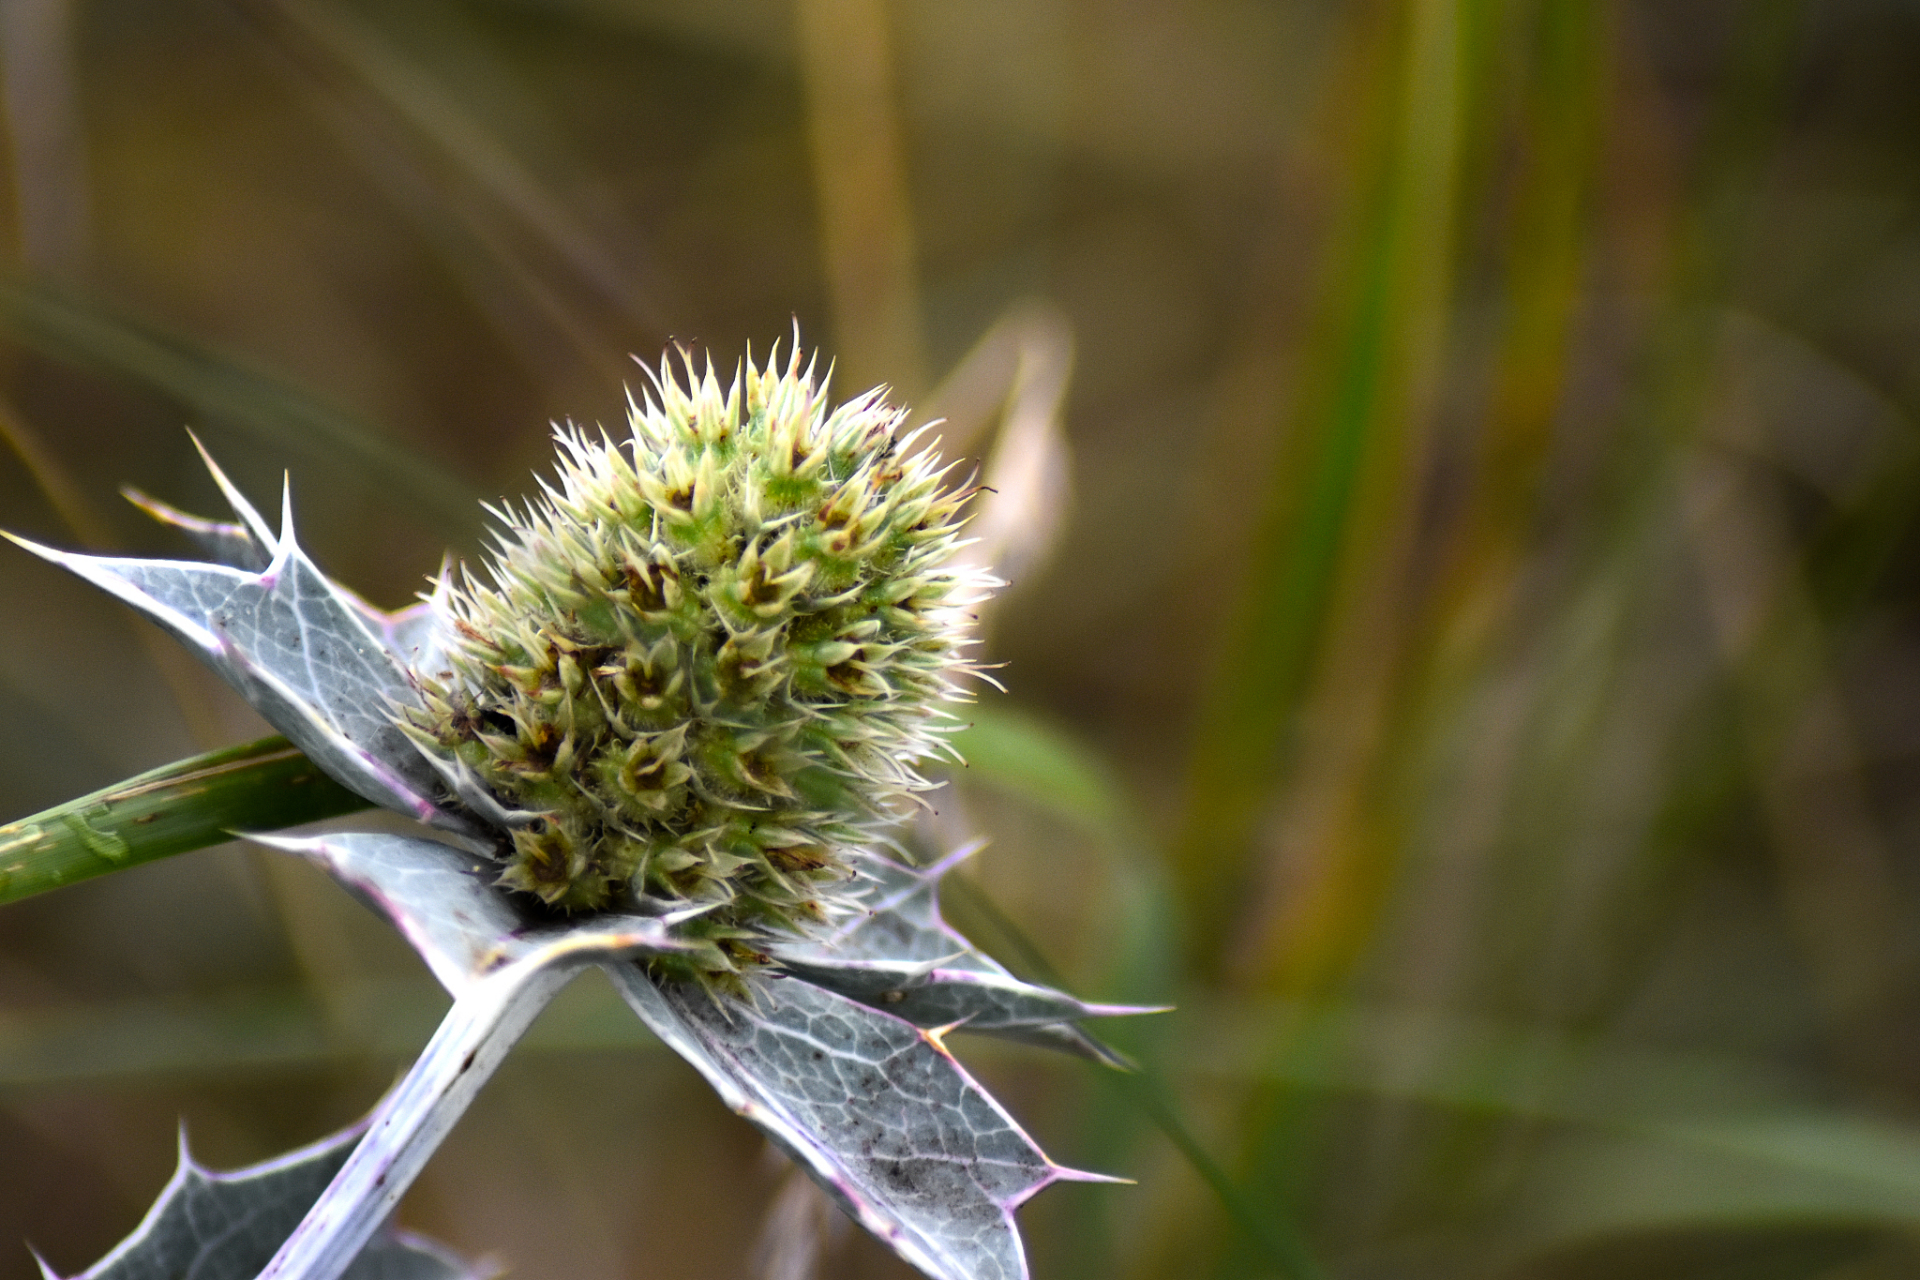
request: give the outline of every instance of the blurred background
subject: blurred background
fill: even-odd
[[[983,698],[925,844],[992,838],[952,893],[950,915],[1016,970],[1098,999],[1177,1003],[1179,1012],[1106,1027],[1140,1074],[965,1040],[959,1050],[1058,1159],[1140,1183],[1055,1188],[1022,1212],[1036,1277],[1833,1277],[1920,1277],[1920,7],[1909,0],[1191,0],[0,0],[0,526],[60,545],[184,554],[115,495],[127,483],[196,511],[218,508],[185,426],[265,505],[289,470],[305,543],[329,571],[389,607],[483,534],[477,502],[527,491],[555,419],[618,424],[636,366],[677,340],[727,365],[794,332],[835,360],[840,393],[888,381],[1000,490],[979,529],[1012,585],[982,622],[1008,692]],[[430,1032],[445,1001],[400,941],[316,873],[229,845],[0,909],[0,1279],[83,1268],[133,1227],[170,1172],[182,1122],[201,1160],[229,1168],[319,1137],[365,1111]],[[403,1204],[403,1222],[530,1278],[748,1277],[797,1259],[839,1278],[909,1274],[785,1183],[782,1164],[590,977],[539,1022]],[[266,730],[145,623],[11,549],[0,564],[0,819]]]

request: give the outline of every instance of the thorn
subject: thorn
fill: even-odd
[[[213,533],[223,528],[230,529],[236,527],[213,520],[192,515],[158,499],[131,485],[122,485],[119,491],[123,498],[157,522],[199,533]]]
[[[1111,1017],[1169,1013],[1177,1011],[1176,1005],[1143,1006],[1088,1003],[1083,1002],[1083,1017]]]
[[[0,536],[26,551],[50,562],[66,567],[65,562],[67,554],[48,547],[7,531],[0,530]]]
[[[209,473],[235,513],[269,552],[278,554],[278,542],[259,513],[220,468],[198,436],[189,428],[187,432]]]
[[[183,1116],[178,1123],[177,1140],[177,1168],[162,1194],[162,1199],[169,1199],[175,1194],[176,1188],[184,1186],[195,1180],[217,1180],[218,1175],[198,1162],[191,1153],[186,1122]]]
[[[1142,1071],[1142,1067],[1134,1058],[1091,1036],[1087,1036],[1086,1040],[1093,1050],[1093,1060],[1110,1069],[1124,1074],[1137,1075]]]
[[[277,835],[249,831],[227,830],[226,835],[307,860],[332,874],[342,870],[336,851],[330,847],[325,836],[304,837]]]
[[[665,913],[657,918],[665,925],[672,926],[708,913],[726,904],[720,901],[711,901],[692,905]]]
[[[1109,1175],[1074,1169],[1058,1165],[1051,1165],[1050,1182],[1077,1182],[1125,1185],[1137,1185],[1137,1180],[1121,1176]]]
[[[944,966],[951,962],[965,957],[968,953],[964,948],[944,956],[912,964],[904,972],[908,987],[916,987],[922,985]]]
[[[281,534],[282,541],[290,545],[294,542],[293,513],[291,498],[291,484],[290,471],[283,471],[282,511],[281,518],[282,529]]]
[[[978,837],[964,843],[925,868],[918,869],[923,880],[936,882],[957,867],[988,847],[991,840],[987,837]]]
[[[290,493],[290,487],[283,487],[282,524],[283,536],[278,539],[263,538],[263,543],[273,554],[268,566],[255,575],[255,582],[264,589],[272,590],[282,574],[286,571],[297,548],[293,533]]]
[[[934,1028],[919,1028],[921,1038],[943,1056],[951,1059],[953,1055],[944,1043],[945,1036],[951,1032],[964,1026],[970,1020],[969,1016]]]
[[[240,831],[233,831],[234,836],[266,847],[303,856],[320,853],[325,849],[326,841],[325,836],[309,837],[299,837]]]

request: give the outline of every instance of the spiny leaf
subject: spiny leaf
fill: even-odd
[[[309,839],[261,839],[269,846],[310,858],[371,902],[400,928],[457,998],[443,1023],[404,1079],[385,1097],[368,1120],[367,1135],[260,1275],[262,1280],[336,1280],[377,1230],[505,1055],[554,995],[585,965],[632,954],[660,954],[682,949],[668,934],[674,918],[594,916],[575,924],[538,927],[473,873],[471,857],[420,837],[360,834]]]
[[[0,903],[229,840],[234,829],[287,827],[362,810],[369,802],[333,781],[285,739],[278,736],[181,760],[0,827]]]
[[[865,909],[811,944],[792,947],[786,953],[792,956],[830,955],[843,959],[940,962],[950,967],[1003,973],[999,966],[943,921],[938,906],[939,879],[979,851],[983,842],[976,841],[959,847],[928,867],[913,867],[865,849],[849,852],[849,860],[866,886],[860,898]]]
[[[178,637],[314,761],[351,790],[381,805],[446,828],[465,829],[464,822],[435,805],[436,773],[393,724],[389,709],[418,699],[399,662],[367,626],[361,610],[314,567],[294,540],[290,504],[283,504],[282,528],[272,563],[258,574],[219,565],[70,554],[14,538],[20,546],[77,574],[142,611]]]
[[[350,1156],[366,1130],[360,1123],[314,1144],[263,1163],[228,1173],[209,1172],[192,1161],[183,1132],[177,1170],[138,1229],[111,1252],[73,1280],[252,1280]],[[389,1227],[378,1230],[345,1273],[345,1280],[476,1280],[490,1272],[463,1261],[436,1244]],[[42,1262],[42,1274],[51,1280],[55,1273]]]
[[[655,980],[634,964],[606,963],[617,987],[654,1031],[705,1075],[730,1105],[787,1147],[858,1220],[938,1280],[1014,1280],[1027,1274],[1011,1212],[1039,1189],[1060,1179],[1090,1177],[1055,1166],[947,1053],[938,1035],[797,979],[751,979],[747,998],[711,997],[693,985]],[[670,918],[588,917],[580,924],[540,927],[486,881],[484,864],[470,855],[418,837],[358,834],[264,841],[313,860],[392,918],[457,998],[445,1024],[402,1084],[380,1105],[367,1143],[264,1275],[275,1280],[328,1280],[390,1207],[514,1040],[579,965],[631,952],[668,950]]]
[[[1054,1181],[1098,1178],[1056,1166],[946,1051],[938,1035],[805,982],[750,976],[748,999],[713,998],[690,984],[654,981],[638,965],[607,965],[616,986],[651,1029],[700,1071],[731,1108],[766,1132],[863,1226],[934,1280],[1021,1280],[1028,1274],[1012,1211]]]
[[[784,945],[777,949],[782,965],[808,967],[805,977],[925,1027],[962,1023],[965,1030],[1075,1054],[1116,1068],[1129,1069],[1128,1061],[1071,1023],[1070,1018],[1151,1012],[1154,1008],[1086,1005],[1060,993],[1022,983],[945,922],[938,906],[940,879],[979,850],[978,843],[962,846],[928,867],[914,868],[867,850],[850,851],[848,859],[867,886],[861,898],[865,909],[817,940]],[[865,965],[945,973],[939,989],[916,996],[890,997],[899,987],[876,986],[877,970],[862,972]],[[1041,1004],[1019,1003],[1035,992],[1089,1012],[1066,1012],[1049,1021],[1007,1016],[1015,1007],[1032,1014]]]
[[[255,842],[306,858],[327,872],[397,927],[450,993],[458,997],[494,971],[532,956],[546,956],[549,963],[574,952],[648,952],[660,954],[686,949],[672,937],[672,926],[695,912],[648,917],[604,912],[559,923],[521,909],[532,900],[505,894],[493,884],[498,864],[427,838],[386,833],[339,833],[309,838],[254,836]]]
[[[954,1026],[977,1032],[1039,1026],[1082,1018],[1165,1011],[1157,1008],[1092,1004],[1052,989],[1027,983],[1006,975],[967,968],[928,967],[920,963],[868,960],[784,960],[778,947],[772,952],[787,973],[925,1028]]]
[[[280,541],[253,506],[225,474],[198,439],[189,432],[207,469],[238,517],[237,521],[220,521],[187,513],[129,487],[121,492],[131,502],[157,521],[179,530],[216,564],[253,573],[266,571],[280,550]],[[432,597],[391,614],[377,608],[337,583],[331,583],[334,592],[348,604],[402,666],[432,673],[443,663],[447,597],[451,587],[450,567],[444,563]]]
[[[253,835],[254,842],[299,856],[321,868],[397,928],[447,990],[456,996],[487,970],[504,945],[530,924],[503,894],[491,887],[487,860],[422,837],[380,833],[334,833],[310,839]]]
[[[244,523],[219,521],[187,513],[131,487],[124,487],[121,492],[127,500],[158,522],[179,530],[214,563],[252,572],[262,571],[271,563],[272,554]]]

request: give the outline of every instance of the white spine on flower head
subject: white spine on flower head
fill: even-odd
[[[875,389],[834,408],[795,348],[782,368],[777,351],[759,368],[745,361],[727,387],[683,351],[684,382],[664,362],[643,402],[631,402],[629,440],[561,428],[556,477],[520,509],[501,509],[485,575],[467,573],[448,601],[453,632],[446,671],[417,673],[426,709],[408,714],[407,731],[438,760],[475,812],[502,825],[500,882],[566,911],[593,910],[644,896],[707,904],[696,976],[712,977],[758,961],[753,939],[826,920],[849,874],[840,851],[874,836],[926,782],[917,762],[950,752],[948,704],[966,698],[970,610],[998,582],[953,562],[971,485],[943,488],[951,468],[901,429],[906,415]]]

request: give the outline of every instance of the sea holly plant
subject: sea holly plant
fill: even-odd
[[[206,562],[91,557],[14,541],[124,600],[173,633],[331,778],[359,797],[418,821],[418,831],[252,838],[320,867],[395,924],[455,1000],[416,1064],[358,1128],[268,1171],[312,1189],[312,1200],[261,1261],[196,1263],[206,1280],[325,1280],[362,1271],[370,1248],[396,1251],[389,1220],[398,1199],[518,1036],[580,969],[601,967],[636,1014],[860,1223],[921,1271],[940,1280],[1013,1280],[1027,1273],[1013,1210],[1054,1181],[1101,1178],[1055,1165],[950,1054],[945,1037],[958,1028],[1113,1060],[1078,1022],[1137,1009],[1090,1004],[1014,977],[941,920],[937,886],[965,849],[923,868],[907,861],[889,830],[929,785],[919,768],[942,754],[970,679],[968,612],[996,582],[955,560],[970,493],[876,390],[835,407],[798,351],[740,367],[729,385],[685,355],[680,375],[663,364],[620,439],[562,428],[556,473],[524,507],[499,509],[490,560],[479,572],[443,572],[422,602],[388,615],[321,574],[297,544],[288,496],[275,529],[207,458],[235,520],[205,520],[137,495],[136,502],[198,543]],[[128,1252],[170,1275],[151,1244],[194,1182],[182,1173],[137,1236],[86,1275],[123,1275]]]

